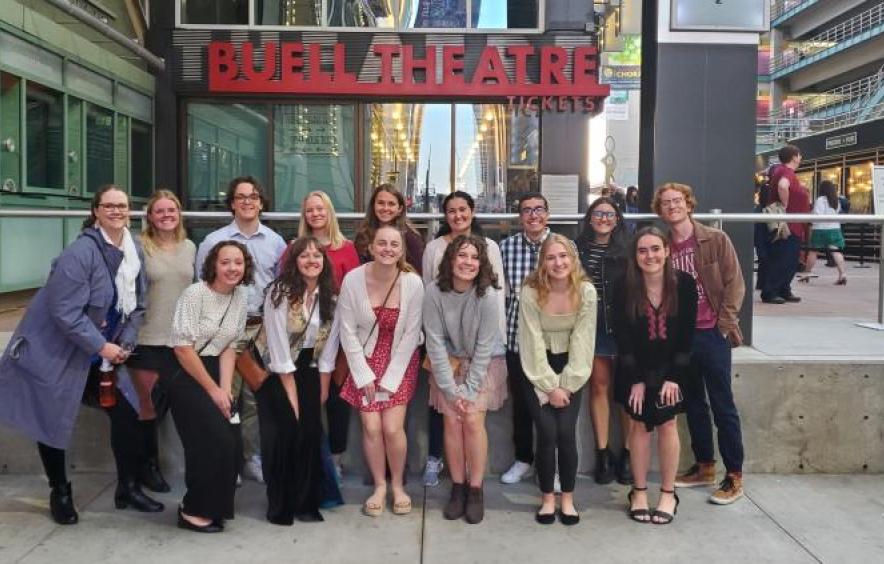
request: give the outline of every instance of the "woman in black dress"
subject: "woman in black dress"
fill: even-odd
[[[643,523],[668,524],[674,518],[679,500],[673,489],[680,448],[675,416],[683,410],[681,385],[687,375],[696,318],[697,298],[696,284],[690,275],[674,269],[669,259],[670,245],[665,235],[656,227],[646,227],[636,234],[627,268],[626,282],[615,295],[615,329],[624,383],[617,399],[635,421],[630,430],[629,447],[635,487],[629,493],[629,514],[632,519]],[[661,477],[661,495],[656,510],[650,512],[647,496],[647,476],[650,459],[650,438],[656,427]]]
[[[333,320],[336,302],[333,268],[319,240],[311,236],[303,236],[292,243],[278,278],[268,288],[264,304],[265,326],[264,342],[269,353],[271,375],[256,393],[261,434],[261,446],[268,501],[267,520],[274,524],[291,525],[295,518],[307,522],[324,521],[318,509],[322,498],[321,425],[321,406],[328,397],[331,373],[334,369],[339,340],[337,323]]]

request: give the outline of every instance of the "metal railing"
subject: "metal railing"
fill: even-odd
[[[803,5],[810,4],[817,2],[819,0],[771,0],[770,16],[770,20],[773,21],[788,12],[794,10],[803,6]]]
[[[884,24],[884,3],[881,3],[818,34],[805,41],[791,43],[789,47],[775,57],[771,58],[770,65],[771,74],[791,65],[799,63],[811,56],[837,46],[841,43]]]
[[[821,216],[812,214],[783,214],[779,215],[754,213],[695,213],[692,217],[698,221],[719,226],[726,223],[763,223],[783,221],[795,223],[820,221]],[[879,240],[879,269],[877,315],[877,328],[884,329],[884,215],[856,214],[858,215],[843,214],[825,217],[825,221],[833,223],[865,223],[880,227]],[[0,207],[0,217],[37,218],[85,218],[90,213],[86,210],[9,209]],[[229,223],[231,217],[228,211],[206,212],[185,211],[182,215],[186,218],[195,219],[219,219]],[[479,213],[474,216],[480,222],[518,222],[519,214],[491,214]],[[297,221],[301,216],[296,212],[264,212],[261,218],[266,221]],[[409,219],[418,223],[444,221],[444,214],[436,213],[409,213]],[[584,219],[584,214],[551,214],[549,220],[550,224],[579,222]],[[654,221],[659,218],[654,214],[624,214],[625,220]],[[357,221],[364,218],[364,213],[342,212],[336,214],[339,220],[348,221]],[[131,217],[140,218],[144,216],[144,211],[131,211]]]
[[[851,107],[838,114],[819,118],[801,117],[778,117],[758,120],[756,132],[756,142],[758,146],[769,145],[781,145],[787,141],[850,126],[884,116],[884,101],[870,106]]]
[[[860,105],[867,101],[884,86],[884,65],[876,72],[870,75],[850,82],[841,86],[819,93],[799,96],[791,99],[797,102],[795,111],[802,111],[805,115],[824,112],[832,108]],[[774,112],[770,117],[791,117],[782,112]]]

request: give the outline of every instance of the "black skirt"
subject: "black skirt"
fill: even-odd
[[[642,413],[639,415],[634,412],[629,403],[628,398],[628,391],[623,405],[626,411],[633,420],[644,423],[647,431],[652,431],[655,426],[662,424],[671,420],[679,413],[684,412],[684,402],[682,398],[672,406],[662,405],[659,396],[661,387],[646,387],[644,400],[642,407]]]
[[[297,359],[295,376],[300,418],[296,418],[278,374],[272,374],[255,394],[260,428],[262,463],[268,501],[267,518],[273,524],[291,525],[295,518],[313,520],[318,513],[322,494],[323,470],[321,460],[322,425],[321,421],[320,380],[317,368],[310,366],[313,356],[313,349],[303,349]]]
[[[234,515],[234,500],[237,474],[242,456],[239,425],[232,424],[221,412],[204,389],[180,366],[170,379],[169,388],[172,415],[184,449],[186,492],[182,503],[183,511],[189,515],[208,518],[215,520],[232,519]],[[219,357],[203,356],[201,359],[208,373],[217,384],[220,380]]]

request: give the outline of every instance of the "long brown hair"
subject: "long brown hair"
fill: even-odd
[[[582,294],[581,287],[584,282],[589,282],[581,265],[575,245],[571,240],[560,234],[550,233],[541,246],[538,257],[538,263],[536,269],[529,274],[524,283],[537,291],[538,299],[538,305],[542,306],[547,300],[551,287],[548,272],[544,258],[550,247],[554,244],[558,244],[562,246],[570,257],[572,265],[572,271],[569,277],[569,291],[572,303],[579,309],[582,302]]]
[[[644,313],[648,304],[647,291],[643,274],[637,263],[637,253],[638,241],[643,237],[649,235],[659,238],[667,250],[671,248],[669,239],[661,230],[653,226],[641,228],[632,239],[631,250],[631,256],[628,262],[626,272],[626,308],[628,317],[632,322]],[[671,260],[665,260],[663,274],[664,281],[660,311],[669,315],[675,315],[678,311],[678,305],[677,276]]]
[[[499,282],[488,257],[487,244],[483,237],[472,234],[467,235],[459,235],[447,246],[439,267],[437,282],[439,289],[443,292],[450,292],[453,288],[453,263],[458,251],[466,245],[471,245],[477,249],[479,264],[479,271],[473,282],[477,296],[483,297],[488,287],[500,289]]]
[[[385,192],[394,196],[403,211],[391,224],[403,234],[403,247],[405,243],[404,236],[409,231],[415,231],[406,219],[406,201],[403,195],[390,183],[384,183],[375,187],[370,197],[366,211],[366,215],[357,230],[354,240],[354,244],[359,255],[364,256],[368,254],[368,248],[373,240],[375,231],[382,226],[375,213],[375,202],[380,193]]]
[[[185,239],[186,233],[181,215],[182,208],[181,203],[175,194],[168,190],[163,188],[158,188],[149,199],[145,207],[145,212],[144,229],[141,235],[141,240],[143,248],[146,254],[152,255],[157,251],[159,247],[158,243],[159,235],[157,230],[150,220],[149,217],[153,210],[154,205],[161,199],[167,199],[173,202],[176,206],[179,212],[179,221],[174,234],[176,243],[180,242]]]
[[[292,242],[288,250],[285,262],[281,267],[279,276],[271,283],[267,290],[270,295],[274,307],[279,307],[283,299],[287,299],[292,306],[302,303],[303,297],[307,284],[298,267],[297,260],[300,254],[312,246],[322,254],[323,260],[323,267],[318,277],[317,286],[319,291],[318,302],[320,320],[324,323],[332,320],[334,313],[334,307],[335,286],[331,263],[319,240],[312,236],[303,236]]]

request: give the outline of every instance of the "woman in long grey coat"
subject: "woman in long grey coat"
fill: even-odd
[[[137,333],[143,317],[143,279],[141,251],[128,229],[129,205],[127,194],[116,186],[106,185],[97,190],[93,199],[91,213],[79,238],[61,253],[53,263],[46,285],[36,294],[0,360],[0,420],[38,442],[38,449],[51,486],[50,507],[53,518],[60,524],[74,524],[78,519],[65,469],[65,455],[90,371],[96,371],[102,363],[120,364],[125,361],[136,342]],[[137,414],[117,389],[116,405],[106,409],[111,421],[111,442],[119,479],[114,501],[118,509],[130,506],[141,511],[162,511],[163,505],[144,495],[136,479],[141,445]]]

